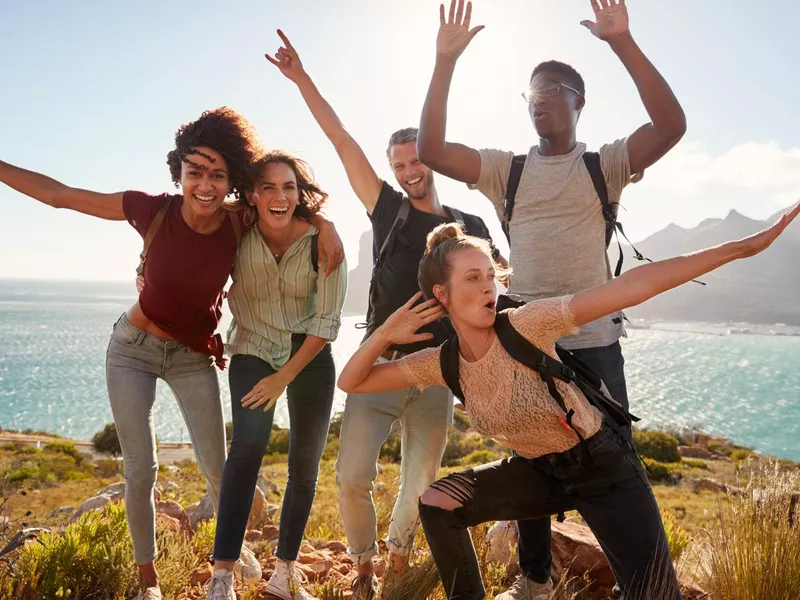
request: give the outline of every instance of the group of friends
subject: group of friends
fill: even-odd
[[[622,311],[720,266],[765,250],[798,213],[798,207],[759,234],[684,256],[640,266],[613,278],[607,248],[622,190],[667,153],[686,133],[686,116],[670,88],[630,35],[625,0],[590,0],[596,20],[581,23],[617,55],[635,84],[651,121],[591,154],[575,133],[587,97],[583,78],[569,65],[553,60],[535,66],[523,97],[539,141],[523,157],[504,150],[477,150],[446,139],[448,92],[459,57],[482,27],[471,27],[472,4],[451,0],[448,13],[442,5],[435,67],[418,128],[401,129],[390,135],[386,154],[400,192],[380,176],[315,85],[287,37],[279,31],[283,46],[267,59],[296,86],[309,110],[338,153],[352,188],[369,215],[375,240],[365,340],[341,372],[337,385],[347,393],[336,470],[340,507],[350,553],[358,567],[353,598],[372,600],[380,591],[372,560],[380,550],[372,492],[380,449],[396,420],[403,426],[400,485],[388,532],[389,568],[405,572],[417,525],[421,524],[449,599],[476,600],[486,596],[468,527],[499,519],[517,521],[520,576],[499,600],[543,600],[551,594],[550,516],[576,509],[597,537],[609,561],[624,599],[681,598],[659,511],[627,426],[617,423],[572,381],[550,378],[515,359],[498,333],[501,320],[549,358],[557,359],[556,342],[600,378],[603,393],[626,415],[628,402],[620,338],[623,333]],[[179,404],[217,515],[213,576],[207,588],[208,600],[235,600],[234,576],[246,582],[261,578],[259,562],[243,541],[260,467],[270,437],[276,400],[287,392],[290,436],[287,483],[281,511],[276,567],[267,591],[284,600],[313,600],[295,565],[315,494],[319,464],[328,434],[336,376],[330,345],[339,332],[348,276],[343,249],[333,224],[322,215],[328,198],[305,161],[280,150],[265,151],[248,121],[234,110],[220,107],[179,128],[166,162],[179,194],[101,193],[69,187],[48,177],[0,161],[0,181],[39,202],[109,220],[127,220],[143,237],[138,300],[113,326],[106,363],[108,394],[124,458],[126,511],[141,588],[136,600],[162,598],[154,562],[156,555],[154,489],[158,469],[153,419],[156,379],[165,380]],[[510,457],[436,480],[455,406],[446,351],[456,335],[457,390],[475,430],[511,449]],[[491,201],[510,241],[509,260],[499,255],[481,218],[440,203],[433,172],[466,183]],[[216,369],[225,367],[227,357],[234,434],[228,452]],[[502,280],[521,301],[499,313],[497,281]],[[225,344],[216,332],[226,295],[233,318]]]

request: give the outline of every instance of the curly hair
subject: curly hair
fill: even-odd
[[[221,154],[228,168],[231,192],[235,198],[242,201],[246,200],[246,193],[252,189],[253,185],[251,165],[263,151],[254,128],[242,114],[228,107],[223,107],[203,112],[197,120],[182,125],[175,134],[175,148],[167,154],[167,159],[173,183],[178,187],[181,179],[181,164],[191,155],[197,153],[196,148],[205,146],[213,149]]]
[[[263,154],[252,166],[252,175],[253,185],[263,175],[267,166],[274,163],[283,163],[290,167],[295,174],[299,195],[299,201],[294,214],[301,218],[308,220],[314,215],[321,211],[328,199],[328,194],[323,191],[315,179],[313,172],[309,164],[301,159],[281,150],[273,150]]]

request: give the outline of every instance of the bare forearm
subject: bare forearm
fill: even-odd
[[[577,325],[591,322],[602,317],[639,304],[662,293],[699,277],[727,263],[747,255],[747,244],[742,241],[733,241],[711,248],[678,257],[636,267],[607,283],[587,291],[575,295],[571,302],[571,308]]]
[[[330,105],[321,94],[311,78],[307,74],[296,82],[300,92],[313,117],[328,138],[334,145],[337,149],[340,144],[345,142],[349,136],[338,116]]]
[[[451,59],[437,57],[431,81],[422,111],[418,139],[418,153],[421,161],[427,164],[433,164],[444,155],[446,143],[447,101],[456,63]]]
[[[58,207],[59,192],[66,189],[65,185],[47,176],[20,168],[0,160],[0,181],[17,191],[50,206]]]
[[[377,330],[360,346],[347,363],[340,374],[338,385],[341,389],[349,393],[358,393],[358,387],[367,380],[377,360],[389,347],[389,341]]]
[[[665,137],[681,137],[686,129],[686,119],[683,109],[664,78],[644,54],[631,35],[627,33],[609,41],[609,45],[619,58],[633,79],[654,128],[657,132]]]
[[[302,370],[312,361],[328,342],[326,339],[314,336],[308,335],[299,349],[278,372],[289,382],[293,381]]]

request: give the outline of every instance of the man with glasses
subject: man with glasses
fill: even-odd
[[[527,153],[516,193],[513,215],[508,225],[513,273],[509,290],[527,301],[570,294],[607,282],[612,276],[606,249],[606,224],[600,202],[584,158],[586,145],[577,141],[576,126],[586,101],[584,81],[573,67],[557,61],[542,62],[533,70],[528,91],[523,94],[539,142]],[[667,153],[682,137],[686,129],[685,115],[669,86],[634,41],[628,28],[628,15],[624,0],[590,0],[596,20],[580,23],[615,52],[632,77],[651,120],[627,137],[602,146],[598,153],[610,203],[619,203],[621,191],[632,179]],[[448,19],[441,6],[436,63],[421,119],[418,143],[419,158],[434,170],[478,189],[492,201],[499,216],[504,217],[507,189],[514,153],[500,150],[479,150],[445,141],[447,98],[457,59],[482,26],[470,28],[472,4],[451,0]],[[627,408],[628,402],[619,337],[623,334],[622,315],[614,315],[582,327],[580,333],[559,341],[586,363],[604,380],[612,396]],[[499,600],[545,599],[551,591],[550,519],[518,522],[521,576],[511,589],[495,598]]]

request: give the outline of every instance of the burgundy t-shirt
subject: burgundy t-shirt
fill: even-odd
[[[145,287],[139,297],[139,304],[142,311],[151,321],[178,341],[196,351],[214,356],[218,365],[222,368],[222,339],[215,331],[220,321],[224,287],[232,270],[237,249],[237,238],[230,218],[226,218],[215,232],[206,235],[196,232],[187,225],[181,213],[182,196],[172,195],[171,205],[149,248],[144,271]],[[171,195],[165,194],[156,196],[136,191],[126,191],[123,197],[123,210],[128,221],[144,238],[153,219]],[[241,220],[242,211],[233,215]]]

